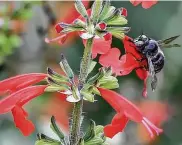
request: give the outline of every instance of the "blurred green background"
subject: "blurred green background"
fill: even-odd
[[[0,74],[0,80],[18,74],[34,72],[45,72],[48,66],[61,73],[59,65],[60,53],[64,53],[75,73],[78,74],[79,70],[79,66],[83,51],[83,45],[80,37],[75,37],[70,40],[63,46],[56,44],[46,44],[43,38],[56,36],[52,25],[54,20],[50,18],[49,14],[45,10],[45,5],[51,7],[56,23],[67,18],[69,10],[73,6],[73,2],[59,1],[61,2],[43,2],[32,3],[20,1],[21,2],[0,2],[0,23],[3,22],[0,26],[0,59]],[[109,141],[113,145],[143,145],[147,144],[156,145],[182,145],[182,136],[181,132],[182,128],[181,121],[182,123],[182,77],[181,73],[182,69],[182,48],[173,48],[171,49],[163,49],[164,53],[166,57],[164,69],[158,75],[159,83],[156,91],[152,92],[150,88],[150,84],[148,84],[148,100],[164,103],[169,108],[160,115],[167,115],[167,119],[160,122],[165,132],[153,141],[145,141],[145,131],[143,134],[138,124],[131,122],[128,124],[124,132],[119,134]],[[161,1],[148,10],[144,9],[140,6],[135,7],[128,1],[113,1],[112,4],[118,8],[125,7],[128,11],[128,19],[131,30],[128,35],[134,38],[143,33],[157,40],[171,37],[177,35],[182,35],[181,22],[182,24],[182,2],[178,1]],[[26,107],[29,114],[29,118],[36,124],[36,132],[29,137],[25,137],[15,128],[11,114],[0,115],[0,145],[33,145],[36,139],[36,133],[41,132],[51,136],[54,136],[49,127],[50,117],[52,115],[58,116],[60,125],[66,133],[67,131],[67,122],[71,107],[69,104],[60,99],[56,99],[59,94],[46,94],[30,102]],[[85,102],[84,109],[85,122],[83,124],[82,129],[84,130],[89,119],[95,120],[97,124],[105,125],[110,122],[115,112],[105,101],[98,97],[94,104]],[[142,94],[143,82],[136,76],[135,71],[127,76],[119,77],[120,85],[119,92],[134,102],[140,104],[145,103],[147,99],[143,99]],[[161,110],[157,103],[144,108],[154,116]],[[119,47],[124,54],[123,43],[117,39],[113,39],[112,47]],[[10,24],[13,20],[17,20],[18,26],[10,28],[16,24]],[[175,42],[182,45],[182,36]],[[9,13],[6,9],[9,5],[13,5]],[[98,67],[93,71],[97,72]],[[9,40],[14,35],[14,39]],[[11,16],[15,13],[15,17]]]

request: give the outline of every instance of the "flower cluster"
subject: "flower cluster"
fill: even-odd
[[[152,139],[155,135],[159,135],[163,130],[159,128],[144,115],[137,106],[123,96],[111,90],[119,87],[117,76],[123,76],[129,74],[132,70],[136,70],[136,73],[141,80],[144,80],[144,87],[143,96],[147,96],[146,87],[146,80],[148,76],[147,61],[144,59],[142,54],[138,52],[136,47],[131,38],[125,35],[131,28],[122,26],[127,24],[127,10],[124,8],[120,8],[116,9],[115,7],[111,6],[109,1],[102,1],[96,0],[93,4],[91,9],[86,10],[83,4],[80,0],[76,0],[75,7],[80,16],[76,17],[72,23],[66,23],[62,22],[55,25],[56,32],[60,34],[60,36],[51,40],[46,37],[46,42],[57,41],[64,43],[67,37],[72,33],[77,32],[79,36],[83,39],[83,43],[85,46],[85,50],[83,58],[84,61],[81,64],[81,70],[87,69],[84,71],[79,71],[86,74],[80,74],[79,81],[76,79],[74,74],[65,57],[61,55],[60,65],[65,74],[61,75],[49,68],[47,70],[47,74],[38,74],[36,73],[21,75],[4,80],[0,82],[0,93],[9,95],[1,100],[0,101],[0,114],[6,113],[10,111],[12,112],[16,126],[20,129],[25,136],[29,135],[34,130],[34,126],[27,118],[28,115],[22,107],[29,101],[45,92],[57,92],[66,95],[66,99],[67,101],[75,104],[84,100],[91,102],[95,102],[95,96],[99,95],[109,103],[117,113],[112,120],[111,124],[105,126],[104,128],[100,126],[95,125],[94,121],[91,121],[90,127],[83,137],[80,137],[78,141],[80,145],[94,143],[99,145],[103,145],[105,142],[105,138],[102,133],[103,131],[105,136],[111,138],[119,132],[122,132],[129,121],[133,121],[142,124],[148,132]],[[52,116],[51,121],[53,129],[60,138],[60,142],[41,134],[38,138],[40,143],[53,142],[57,144],[67,144],[69,142],[65,136],[58,128],[55,123],[55,118]],[[124,43],[125,53],[123,56],[118,48],[111,48],[112,36],[118,38]],[[94,68],[97,63],[92,60],[99,56],[99,62],[102,66],[94,76],[90,76],[89,74]],[[41,85],[31,86],[43,80],[46,79],[49,85]],[[136,2],[132,1],[135,6],[141,2]],[[82,75],[86,76],[86,78],[81,78]],[[141,4],[146,8],[144,2]],[[88,51],[89,47],[92,51]],[[83,79],[81,84],[80,79]],[[79,118],[77,115],[75,118]]]

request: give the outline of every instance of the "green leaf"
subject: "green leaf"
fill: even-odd
[[[93,61],[91,61],[88,71],[88,74],[91,73],[95,66],[96,66],[97,62]]]
[[[94,102],[95,101],[94,96],[92,93],[84,91],[81,91],[81,93],[83,96],[84,100],[86,100],[90,102]]]
[[[110,89],[114,89],[119,87],[118,81],[116,77],[112,76],[105,76],[103,77],[98,81],[99,87]]]
[[[103,7],[103,4],[102,6],[103,1],[101,0],[95,0],[95,1],[92,6],[90,19],[92,20],[94,24],[96,24],[98,20]]]
[[[103,139],[102,139],[99,137],[94,137],[94,138],[85,143],[85,145],[102,145],[103,141],[104,143]]]
[[[59,142],[54,142],[43,140],[39,140],[35,142],[35,145],[63,145]]]
[[[106,25],[119,25],[119,26],[127,24],[128,20],[127,22],[127,19],[120,14],[121,13],[119,9],[117,9],[113,14],[113,15],[108,18],[104,20],[102,20],[106,23],[108,24]]]
[[[50,126],[53,131],[58,135],[61,140],[64,139],[64,135],[57,125],[56,122],[55,118],[53,115],[51,118],[51,126]]]
[[[87,142],[91,140],[95,137],[95,122],[92,120],[90,120],[90,124],[88,128],[86,133],[83,138],[85,142]]]
[[[81,0],[75,0],[75,7],[78,12],[83,16],[81,17],[88,18],[88,15],[86,9]]]
[[[102,125],[98,125],[95,127],[95,131],[96,135],[101,134],[99,133],[103,133],[103,131],[104,127]]]
[[[105,21],[103,20],[107,19],[113,15],[116,8],[114,6],[110,6],[110,2],[108,0],[106,4],[104,7],[100,17],[99,21]]]
[[[66,59],[62,53],[61,56],[61,60],[60,65],[61,67],[65,73],[70,79],[71,81],[74,77],[74,74]]]
[[[81,138],[79,141],[78,145],[84,145],[84,139]]]
[[[49,86],[44,90],[47,92],[52,92],[63,91],[67,90],[67,88],[62,86]]]
[[[38,140],[36,141],[35,145],[61,145],[61,142],[60,142],[45,135],[40,133],[41,134],[37,134],[37,136]]]

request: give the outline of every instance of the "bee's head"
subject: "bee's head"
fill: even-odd
[[[145,35],[141,34],[143,35],[141,35],[134,39],[134,42],[137,47],[139,47],[139,48],[144,46],[147,45],[147,44],[149,40],[149,38]]]

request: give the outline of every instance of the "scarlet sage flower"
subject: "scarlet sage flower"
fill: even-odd
[[[113,36],[120,39],[124,37],[124,33],[126,33],[131,29],[128,27],[124,27],[122,26],[127,24],[126,15],[127,17],[127,10],[124,8],[120,8],[116,9],[115,7],[111,6],[109,1],[105,1],[105,2],[100,1],[100,7],[97,9],[95,9],[95,3],[93,4],[92,9],[88,9],[87,11],[81,1],[75,1],[75,6],[77,10],[80,14],[80,16],[74,19],[74,21],[70,23],[65,23],[63,22],[59,23],[55,26],[56,32],[60,34],[60,36],[52,40],[47,38],[44,40],[48,43],[53,41],[57,41],[61,43],[64,43],[68,36],[69,35],[74,32],[78,32],[79,36],[83,39],[83,43],[85,44],[87,40],[87,39],[94,38],[93,42],[92,53],[92,58],[94,58],[99,54],[104,54],[108,52],[111,48],[112,36]]]
[[[0,81],[0,95],[2,95],[6,93],[12,93],[19,90],[29,86],[37,83],[44,79],[47,75],[48,74],[38,73],[29,73],[31,74],[26,74],[20,75],[6,79],[2,81]]]
[[[140,79],[144,81],[144,83],[143,96],[145,97],[147,96],[147,92],[146,85],[148,76],[149,76],[147,68],[148,64],[146,59],[142,59],[144,58],[142,54],[138,52],[136,47],[132,42],[132,38],[125,36],[123,40],[125,50],[126,54],[122,56],[120,60],[123,60],[120,62],[122,62],[120,66],[121,76],[129,74],[131,71],[135,70],[137,75]]]
[[[151,138],[154,138],[155,134],[157,135],[161,134],[163,130],[157,127],[144,116],[142,112],[131,102],[121,95],[120,95],[113,91],[101,88],[98,88],[102,97],[114,108],[117,113],[113,118],[111,124],[105,126],[104,128],[104,132],[106,136],[111,138],[115,136],[118,133],[123,131],[129,120],[133,121],[137,123],[141,123],[146,129],[150,135]]]
[[[27,136],[31,134],[34,130],[34,126],[32,122],[31,121],[27,119],[28,115],[22,107],[28,102],[34,98],[44,93],[44,91],[47,86],[45,85],[33,86],[29,86],[39,82],[47,77],[47,75],[46,74],[30,73],[32,74],[28,74],[16,76],[2,81],[0,81],[0,94],[9,93],[11,94],[7,96],[0,100],[0,114],[4,114],[9,112],[13,112],[12,113],[16,127],[19,128],[23,135]]]
[[[144,9],[147,9],[151,7],[157,3],[159,1],[157,0],[150,0],[152,1],[144,0],[130,0],[131,3],[135,6],[139,5],[140,3]]]
[[[67,1],[69,2],[64,3],[66,2],[56,2],[56,15],[58,15],[57,22],[55,23],[63,22],[67,23],[71,23],[77,18],[78,18],[80,14],[78,13],[74,7],[74,2],[72,1]],[[58,31],[51,31],[53,30],[55,26],[53,25],[51,25],[49,32],[49,37],[56,37],[59,33],[56,32]],[[75,38],[77,35],[74,33],[73,33],[69,35],[70,40],[76,39]],[[88,8],[90,1],[83,1],[83,5],[87,8]],[[69,41],[68,41],[67,44],[71,42]],[[60,16],[60,12],[62,13]],[[60,42],[62,42],[61,40]]]

